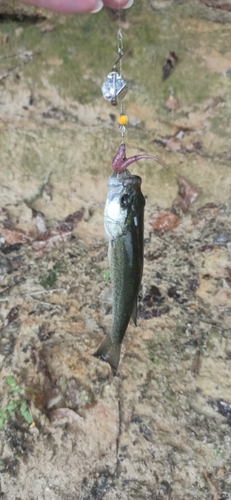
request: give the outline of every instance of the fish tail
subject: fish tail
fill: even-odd
[[[121,345],[119,344],[112,343],[110,337],[107,335],[105,339],[102,342],[97,350],[94,354],[95,357],[99,357],[104,361],[109,363],[111,367],[112,372],[115,377],[117,370],[119,362],[120,356]]]

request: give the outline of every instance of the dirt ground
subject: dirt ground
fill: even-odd
[[[116,12],[103,11],[95,16],[58,16],[11,2],[0,2],[0,118],[1,165],[0,170],[0,390],[0,460],[1,498],[8,500],[231,500],[231,177],[230,122],[231,104],[231,3],[220,1],[137,0],[122,20],[125,55],[122,69],[130,91],[124,102],[129,119],[126,137],[127,155],[144,152],[155,155],[167,164],[167,168],[147,161],[139,162],[130,170],[143,178],[143,192],[146,196],[144,274],[138,309],[138,326],[129,325],[123,342],[121,358],[117,377],[111,375],[109,366],[92,356],[111,325],[111,305],[104,301],[110,286],[106,237],[103,226],[103,211],[111,162],[120,142],[116,121],[117,111],[101,98],[101,84],[116,59],[118,22]]]

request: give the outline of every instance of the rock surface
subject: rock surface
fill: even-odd
[[[175,500],[228,500],[231,495],[231,403],[230,380],[231,348],[231,281],[230,110],[231,106],[230,53],[231,14],[227,2],[136,1],[122,22],[124,41],[124,77],[130,89],[123,103],[129,118],[126,136],[127,156],[144,152],[157,156],[169,166],[164,168],[149,161],[138,162],[131,172],[141,175],[146,196],[144,277],[138,312],[138,327],[129,326],[123,344],[118,376],[113,379],[108,366],[92,356],[104,335],[111,327],[111,306],[103,300],[109,287],[107,242],[103,227],[103,211],[111,162],[120,142],[116,121],[118,110],[102,100],[100,88],[116,57],[118,25],[115,14],[105,9],[96,15],[58,16],[13,2],[0,2],[1,30],[0,82],[1,86],[0,115],[1,166],[0,171],[0,324],[1,458],[0,462],[1,494],[5,499],[62,500],[120,499]],[[162,82],[163,66],[170,72]]]

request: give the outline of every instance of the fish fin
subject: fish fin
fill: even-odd
[[[107,335],[105,339],[102,342],[97,350],[94,354],[95,357],[99,357],[104,361],[109,363],[111,367],[112,372],[115,377],[117,370],[119,362],[120,356],[121,345],[119,344],[112,343],[108,335]]]
[[[133,310],[131,316],[132,319],[136,327],[137,325],[137,298],[136,298],[134,303]]]
[[[108,249],[108,255],[109,267],[111,267],[111,252],[112,242],[113,241],[109,240]]]

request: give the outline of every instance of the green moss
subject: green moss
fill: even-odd
[[[62,261],[57,261],[50,270],[49,269],[47,274],[39,283],[43,288],[48,289],[53,288],[58,278],[58,274],[63,272],[64,269]]]
[[[212,132],[219,136],[219,137],[224,138],[230,139],[231,128],[230,117],[230,106],[225,103],[225,105],[216,108],[215,116],[211,119],[211,123],[210,127]],[[229,100],[228,96],[226,100]]]

